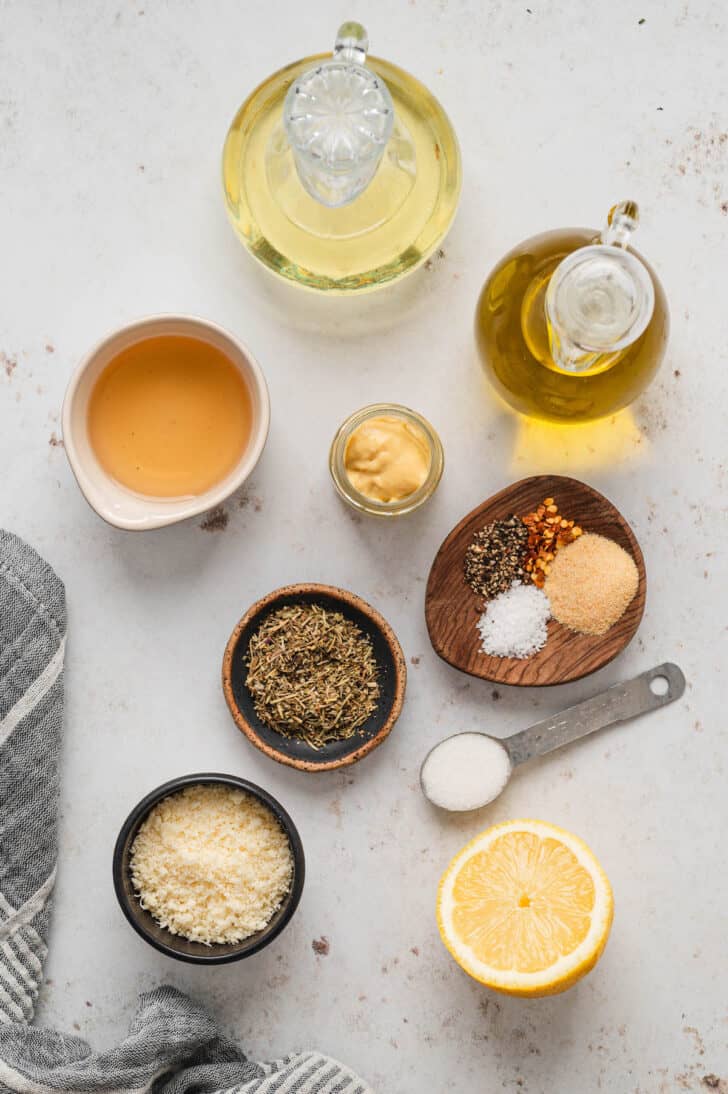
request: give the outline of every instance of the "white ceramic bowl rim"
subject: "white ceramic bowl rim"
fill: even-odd
[[[74,371],[67,386],[62,409],[62,431],[66,454],[83,495],[94,510],[106,521],[117,528],[136,531],[157,528],[198,515],[219,505],[245,482],[256,466],[266,442],[270,421],[270,401],[266,381],[260,365],[245,344],[227,330],[213,322],[195,316],[179,314],[158,314],[139,319],[114,330],[99,341],[84,357]],[[181,498],[154,498],[135,493],[113,480],[99,463],[91,447],[87,432],[87,404],[93,383],[108,362],[122,349],[146,338],[161,334],[181,334],[202,339],[222,349],[240,370],[251,396],[253,425],[249,442],[239,461],[227,476],[209,490],[197,496]]]

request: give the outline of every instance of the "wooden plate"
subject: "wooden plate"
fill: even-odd
[[[338,588],[320,584],[296,584],[283,587],[269,594],[251,607],[236,626],[227,644],[223,660],[222,679],[225,698],[236,725],[257,748],[276,761],[309,772],[330,770],[354,763],[376,748],[389,734],[401,712],[406,686],[406,662],[400,645],[391,627],[377,611],[355,594]],[[251,637],[270,613],[284,606],[301,603],[316,603],[328,610],[337,611],[355,623],[370,640],[379,671],[380,695],[376,709],[360,729],[349,739],[329,742],[317,750],[299,739],[284,736],[266,725],[257,716],[251,695],[245,684],[247,672],[246,657]]]
[[[467,515],[448,536],[438,551],[428,578],[425,608],[427,628],[435,652],[451,665],[471,675],[506,685],[523,686],[549,686],[579,679],[603,667],[619,654],[633,637],[642,619],[646,596],[646,575],[643,555],[632,529],[620,513],[605,497],[589,486],[575,479],[559,476],[538,476],[524,479],[504,489]],[[575,521],[587,532],[598,533],[615,541],[633,556],[639,575],[638,591],[623,616],[602,636],[579,635],[553,620],[548,623],[548,639],[543,649],[529,659],[501,658],[482,653],[476,625],[485,603],[465,582],[463,572],[465,554],[475,532],[494,520],[531,512],[548,496],[553,496],[562,514]]]

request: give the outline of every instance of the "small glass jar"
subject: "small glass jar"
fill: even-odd
[[[441,479],[444,467],[444,451],[438,435],[430,423],[418,413],[398,404],[380,403],[370,405],[357,411],[345,420],[334,437],[330,450],[329,467],[334,484],[341,498],[355,509],[375,516],[394,517],[414,511],[427,501],[435,491]],[[380,417],[392,417],[401,419],[422,434],[428,446],[430,462],[427,478],[417,490],[398,500],[383,502],[373,499],[357,490],[350,480],[345,465],[345,454],[348,440],[356,429],[368,420]]]

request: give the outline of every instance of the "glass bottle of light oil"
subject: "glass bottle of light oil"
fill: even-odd
[[[461,183],[461,165],[457,140],[447,116],[437,100],[419,81],[392,63],[368,56],[368,38],[361,24],[347,22],[340,28],[332,55],[309,57],[273,73],[242,105],[229,130],[223,154],[223,178],[227,208],[235,230],[249,251],[271,271],[299,285],[338,294],[381,287],[417,267],[439,246],[455,214]]]
[[[580,422],[609,415],[631,403],[651,382],[663,358],[669,327],[667,300],[655,272],[629,244],[639,221],[635,202],[624,202],[612,208],[602,234],[586,229],[562,229],[530,238],[505,256],[491,273],[481,293],[476,312],[476,339],[486,372],[499,394],[516,410],[526,415],[562,422]]]

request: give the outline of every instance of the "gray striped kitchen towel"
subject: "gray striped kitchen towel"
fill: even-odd
[[[250,1061],[238,1047],[220,1035],[208,1014],[189,998],[168,986],[143,995],[127,1038],[117,1048],[95,1054],[83,1040],[30,1025],[42,977],[57,856],[58,797],[63,705],[63,670],[66,628],[65,597],[62,582],[32,548],[10,533],[0,530],[0,1091],[21,1094],[51,1094],[55,1091],[120,1094],[148,1091],[158,1094],[215,1094],[234,1090],[236,1094],[373,1094],[370,1088],[344,1065],[315,1052],[299,1053],[266,1065]]]

